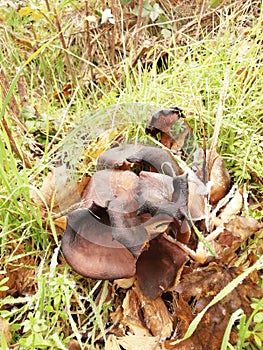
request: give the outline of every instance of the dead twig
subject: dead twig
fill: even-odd
[[[12,94],[8,104],[7,106],[7,110],[13,122],[20,128],[23,133],[24,133],[28,132],[22,121],[22,118],[19,106],[14,95]],[[6,97],[10,88],[10,85],[8,80],[3,70],[3,69],[0,68],[0,85],[2,89],[2,96],[4,101]]]
[[[85,1],[85,13],[86,19],[85,23],[86,27],[86,47],[87,57],[90,62],[92,62],[92,48],[91,41],[90,28],[90,24],[88,19],[89,13],[88,1]],[[93,68],[90,64],[89,66],[91,79],[92,80],[94,79],[94,75]]]
[[[11,147],[12,150],[17,157],[22,160],[23,163],[25,164],[26,168],[32,168],[32,166],[30,160],[26,154],[19,148],[18,147],[10,129],[4,117],[3,117],[1,122],[2,126],[6,133],[8,137]]]
[[[110,34],[110,61],[113,66],[115,63],[115,51],[116,33],[116,24],[117,13],[115,5],[115,1],[113,0],[111,2],[111,8],[113,16],[115,20],[115,22],[113,25],[112,23]]]
[[[17,82],[18,93],[20,100],[22,108],[28,106],[29,102],[29,99],[27,94],[25,80],[23,72],[19,77],[18,81]]]
[[[61,42],[62,47],[64,51],[65,59],[65,63],[67,70],[67,72],[70,76],[73,84],[76,85],[76,79],[73,68],[72,67],[69,55],[67,51],[67,47],[65,39],[63,33],[61,25],[60,20],[56,7],[54,3],[54,0],[52,0],[52,3],[53,11],[56,23],[56,26],[59,33],[59,37]],[[50,5],[48,0],[46,0],[46,4],[48,10],[48,7],[50,10]]]
[[[137,21],[136,25],[135,34],[134,46],[135,50],[137,50],[139,38],[139,32],[141,24],[142,15],[143,1],[144,0],[139,0],[138,9]]]

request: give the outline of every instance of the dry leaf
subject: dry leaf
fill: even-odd
[[[117,336],[111,335],[109,335],[105,344],[105,350],[121,350],[120,345],[119,347],[119,343],[116,337]]]
[[[118,343],[126,350],[131,350],[140,349],[138,348],[145,350],[161,350],[161,349],[158,344],[159,342],[159,337],[145,336],[128,335],[123,337],[118,338]]]
[[[135,279],[135,277],[130,277],[132,278],[124,279],[115,279],[114,282],[114,286],[116,289],[120,288],[127,289],[131,288],[134,283]]]
[[[209,200],[210,198],[210,203],[213,205],[217,204],[227,193],[229,189],[230,183],[230,176],[224,162],[222,158],[217,154],[215,159],[213,162],[211,170],[209,175],[209,179],[212,184],[210,191]]]
[[[74,204],[80,202],[81,198],[81,194],[84,188],[89,180],[89,178],[83,178],[79,183],[73,180],[70,180],[68,176],[67,171],[65,165],[57,168],[53,171],[49,172],[46,178],[45,178],[41,187],[39,190],[44,198],[44,202],[37,192],[38,191],[31,190],[31,198],[36,205],[45,210],[46,206],[54,212],[59,212],[67,209]]]
[[[5,298],[6,295],[23,295],[34,294],[36,290],[37,286],[36,278],[36,268],[32,268],[32,266],[35,266],[35,262],[33,256],[22,256],[26,253],[22,246],[18,247],[15,243],[10,249],[15,250],[19,257],[16,261],[15,258],[12,263],[7,263],[5,266],[5,271],[6,271],[5,275],[0,275],[0,280],[8,276],[8,280],[5,284],[8,288],[8,290],[0,292],[0,298]]]
[[[80,346],[79,342],[75,340],[70,340],[70,342],[68,344],[68,350],[80,350],[84,349],[85,350],[89,350],[89,347],[85,346],[84,348]]]
[[[250,304],[252,298],[260,299],[263,295],[262,289],[248,277],[223,299],[209,309],[202,319],[193,335],[188,339],[176,345],[173,344],[173,341],[168,341],[166,345],[168,349],[190,349],[190,348],[206,350],[216,350],[220,349],[225,330],[231,314],[241,307],[248,317],[252,311]],[[215,263],[211,263],[207,267],[199,268],[184,276],[182,280],[176,289],[187,302],[191,304],[191,300],[196,300],[192,307],[192,311],[193,315],[203,310],[213,297],[221,291],[224,287],[241,273],[241,269],[233,267],[228,269]]]
[[[136,335],[145,336],[149,336],[151,332],[147,329],[141,310],[141,304],[137,294],[135,290],[131,289],[132,290],[128,290],[122,304],[123,312],[121,323],[129,332]]]
[[[8,346],[10,344],[12,337],[10,330],[10,326],[7,320],[0,316],[0,339],[4,338]]]
[[[63,217],[60,217],[56,219],[54,219],[54,224],[58,227],[64,230],[66,230],[67,220],[65,216],[61,216]]]
[[[121,320],[121,324],[131,333],[136,336],[143,337],[147,337],[151,335],[158,337],[160,339],[165,339],[171,336],[173,329],[173,324],[171,316],[164,302],[160,297],[154,300],[151,299],[142,294],[136,285],[132,289],[127,291],[126,295],[123,301],[123,317]]]
[[[232,217],[240,212],[242,208],[243,204],[243,199],[242,190],[240,189],[236,191],[233,197],[230,201],[225,207],[221,213],[220,212],[219,218],[221,221],[221,222],[225,223],[231,220]]]
[[[162,110],[158,112],[153,115],[149,124],[146,129],[146,133],[148,133],[155,138],[160,132],[161,136],[161,143],[166,147],[170,149],[179,149],[182,143],[179,140],[177,136],[177,143],[174,137],[171,133],[171,127],[176,123],[177,123],[180,118],[185,118],[184,114],[183,114],[181,109],[177,107],[171,107],[166,110]],[[185,135],[183,135],[182,139],[185,140]]]

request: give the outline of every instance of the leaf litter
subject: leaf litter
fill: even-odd
[[[164,147],[140,144],[124,144],[121,138],[113,140],[112,147],[108,149],[99,136],[99,153],[94,153],[97,158],[97,169],[81,188],[75,182],[76,198],[67,189],[63,192],[65,201],[70,208],[77,202],[82,206],[67,213],[67,224],[62,240],[62,251],[67,261],[76,272],[86,277],[114,280],[112,286],[110,326],[107,333],[106,349],[135,349],[139,344],[145,349],[219,349],[231,314],[241,307],[247,316],[251,314],[251,298],[263,298],[262,290],[257,284],[259,278],[256,272],[241,283],[230,293],[206,312],[191,337],[181,341],[195,315],[202,311],[217,294],[247,267],[237,265],[242,246],[251,236],[260,233],[262,225],[252,218],[243,216],[244,200],[242,188],[230,187],[230,177],[221,157],[214,151],[213,159],[209,156],[210,168],[207,174],[205,153],[199,146],[191,147],[192,132],[179,108],[171,107],[154,115],[145,131],[151,139],[157,138]],[[57,197],[56,189],[50,190],[48,183],[54,182],[50,174],[40,191],[49,204],[51,196]],[[176,123],[180,123],[185,127],[174,133]],[[86,173],[81,181],[87,178]]]

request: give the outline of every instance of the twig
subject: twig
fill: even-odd
[[[22,108],[28,106],[29,102],[29,100],[26,89],[25,84],[26,86],[25,81],[24,74],[22,73],[19,77],[19,78],[17,82],[18,93],[20,100]]]
[[[211,169],[216,155],[216,151],[217,143],[221,126],[223,118],[223,112],[227,95],[227,93],[229,85],[229,77],[230,73],[228,69],[224,72],[224,79],[222,89],[220,95],[217,112],[216,114],[215,125],[213,135],[211,139],[210,150],[209,154],[207,158],[207,165],[208,173],[210,176]]]
[[[14,95],[12,94],[8,104],[7,107],[8,112],[13,122],[20,128],[23,133],[24,133],[28,132],[22,121],[21,113],[17,102]],[[10,85],[6,76],[4,72],[0,66],[0,85],[2,89],[2,95],[4,101],[10,88]]]
[[[115,6],[115,1],[113,0],[111,2],[111,7],[113,16],[115,20],[115,22],[111,27],[111,31],[110,39],[111,37],[110,44],[110,61],[113,66],[115,62],[115,50],[116,32],[116,22],[117,14]]]
[[[11,147],[12,150],[18,158],[22,160],[26,167],[27,168],[32,168],[31,162],[30,161],[27,155],[20,149],[18,147],[10,129],[4,117],[2,119],[2,125],[8,137]]]
[[[200,32],[201,23],[203,16],[204,10],[204,6],[206,1],[204,0],[203,0],[199,16],[198,24],[196,33],[195,37],[197,41],[198,40]]]
[[[63,34],[59,16],[55,5],[54,2],[54,0],[52,0],[52,3],[54,15],[58,32],[59,32],[59,36],[63,49],[64,49],[65,61],[66,66],[68,74],[71,76],[72,83],[75,85],[77,84],[76,79],[71,63],[69,55],[67,51],[67,47],[65,39]],[[47,8],[50,8],[49,2],[50,1],[46,0],[46,4]]]
[[[136,27],[135,37],[134,44],[135,50],[137,50],[139,37],[139,32],[141,24],[142,12],[143,4],[143,0],[139,0],[138,7],[138,11]]]
[[[86,27],[86,44],[87,48],[86,50],[88,53],[87,57],[90,62],[92,62],[92,49],[91,42],[90,27],[89,20],[87,19],[89,14],[88,1],[85,1],[85,5]],[[89,66],[91,79],[93,82],[94,75],[93,68],[90,64]]]
[[[45,0],[46,5],[48,12],[51,12],[50,4],[49,4],[48,0]]]

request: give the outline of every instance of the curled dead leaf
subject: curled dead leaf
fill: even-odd
[[[121,320],[121,324],[131,333],[136,336],[144,336],[146,337],[151,335],[155,336],[159,338],[159,340],[167,338],[171,336],[173,329],[173,325],[172,318],[163,300],[159,297],[154,300],[145,296],[136,285],[132,289],[128,290],[122,304],[123,310],[123,316]]]
[[[227,193],[229,189],[230,183],[230,176],[228,171],[222,158],[217,155],[212,165],[212,167],[209,175],[209,179],[212,184],[210,191],[210,196],[209,196],[211,204],[214,205],[218,203],[220,199],[224,198],[224,197]]]

